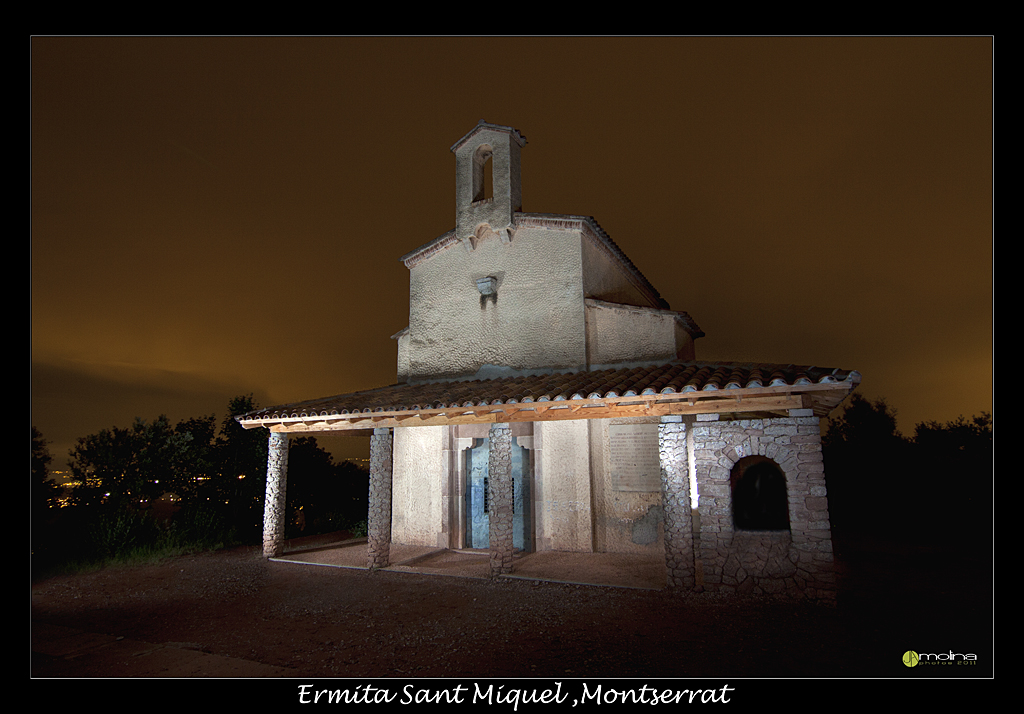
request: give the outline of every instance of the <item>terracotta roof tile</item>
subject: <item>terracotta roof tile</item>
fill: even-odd
[[[752,363],[735,363],[672,362],[661,365],[509,377],[483,380],[459,380],[424,383],[400,384],[261,409],[239,417],[239,421],[271,420],[303,417],[402,412],[502,404],[610,398],[636,395],[679,394],[698,391],[839,383],[859,383],[860,375],[855,371],[808,366]]]

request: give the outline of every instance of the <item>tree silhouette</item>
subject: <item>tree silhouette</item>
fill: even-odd
[[[118,510],[147,508],[151,502],[174,488],[177,482],[176,467],[192,460],[189,452],[192,448],[193,438],[190,433],[175,430],[164,414],[151,422],[137,418],[131,427],[106,429],[94,434],[79,438],[70,455],[69,467],[75,479],[80,485],[74,489],[76,500],[83,505],[104,504]]]
[[[256,542],[262,530],[263,502],[265,492],[267,460],[267,432],[263,429],[245,430],[234,418],[259,408],[251,393],[235,397],[229,400],[227,415],[222,423],[216,443],[216,467],[203,491],[206,499],[228,518],[240,537],[245,541]]]
[[[56,483],[48,479],[50,465],[52,458],[47,447],[47,443],[38,429],[32,425],[31,430],[31,464],[33,503],[44,512],[49,508],[57,506],[61,488]]]
[[[860,530],[890,527],[905,520],[897,520],[909,499],[910,442],[903,437],[897,429],[896,412],[882,399],[871,401],[854,392],[842,413],[831,421],[823,438],[823,446],[830,515],[833,527],[839,530]]]
[[[934,532],[941,532],[952,538],[963,538],[965,542],[975,540],[966,538],[964,534],[990,530],[992,521],[993,441],[991,414],[983,413],[968,420],[962,416],[944,424],[931,421],[916,425],[914,442],[915,458],[915,471],[922,488],[922,506],[927,517],[924,525]]]
[[[917,424],[913,440],[903,437],[896,428],[896,413],[882,398],[871,402],[855,392],[843,412],[830,422],[823,443],[831,520],[836,531],[873,531],[920,543],[953,544],[958,538],[973,543],[964,533],[991,530],[992,420],[987,412],[968,420],[962,417],[942,425],[935,421]]]
[[[215,415],[187,419],[180,422],[174,427],[174,436],[183,447],[171,453],[172,461],[169,465],[166,486],[166,491],[174,493],[180,500],[182,505],[187,507],[200,502],[199,494],[203,484],[212,478],[217,471],[215,433]]]
[[[31,487],[31,533],[33,553],[47,550],[52,540],[48,536],[51,526],[58,514],[59,504],[62,488],[49,478],[49,466],[52,461],[46,442],[39,430],[34,425],[31,429],[31,472],[32,476]]]

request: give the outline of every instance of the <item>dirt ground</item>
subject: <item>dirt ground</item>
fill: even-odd
[[[489,579],[416,572],[414,568],[379,572],[287,562],[267,562],[255,548],[241,548],[34,582],[31,591],[32,678],[110,678],[114,677],[517,678],[926,678],[993,677],[992,587],[990,563],[971,564],[954,554],[877,542],[857,542],[839,554],[840,595],[836,606],[632,588],[571,584],[529,579]],[[900,661],[904,651],[976,654],[978,664],[906,668]]]

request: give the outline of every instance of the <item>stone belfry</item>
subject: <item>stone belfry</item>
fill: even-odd
[[[511,127],[489,124],[481,119],[477,126],[450,148],[456,154],[456,234],[468,251],[472,251],[480,240],[495,233],[503,242],[511,242],[513,230],[513,213],[522,210],[522,200],[520,170],[520,151],[527,141],[518,131]]]

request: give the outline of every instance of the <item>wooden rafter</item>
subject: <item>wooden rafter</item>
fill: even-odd
[[[851,385],[811,384],[777,387],[582,399],[396,411],[324,416],[310,415],[242,420],[244,428],[266,427],[275,432],[301,433],[316,432],[340,432],[367,433],[374,428],[431,426],[465,424],[488,424],[498,422],[526,422],[706,414],[747,416],[787,414],[791,409],[812,409],[817,416],[825,416],[848,395]]]

